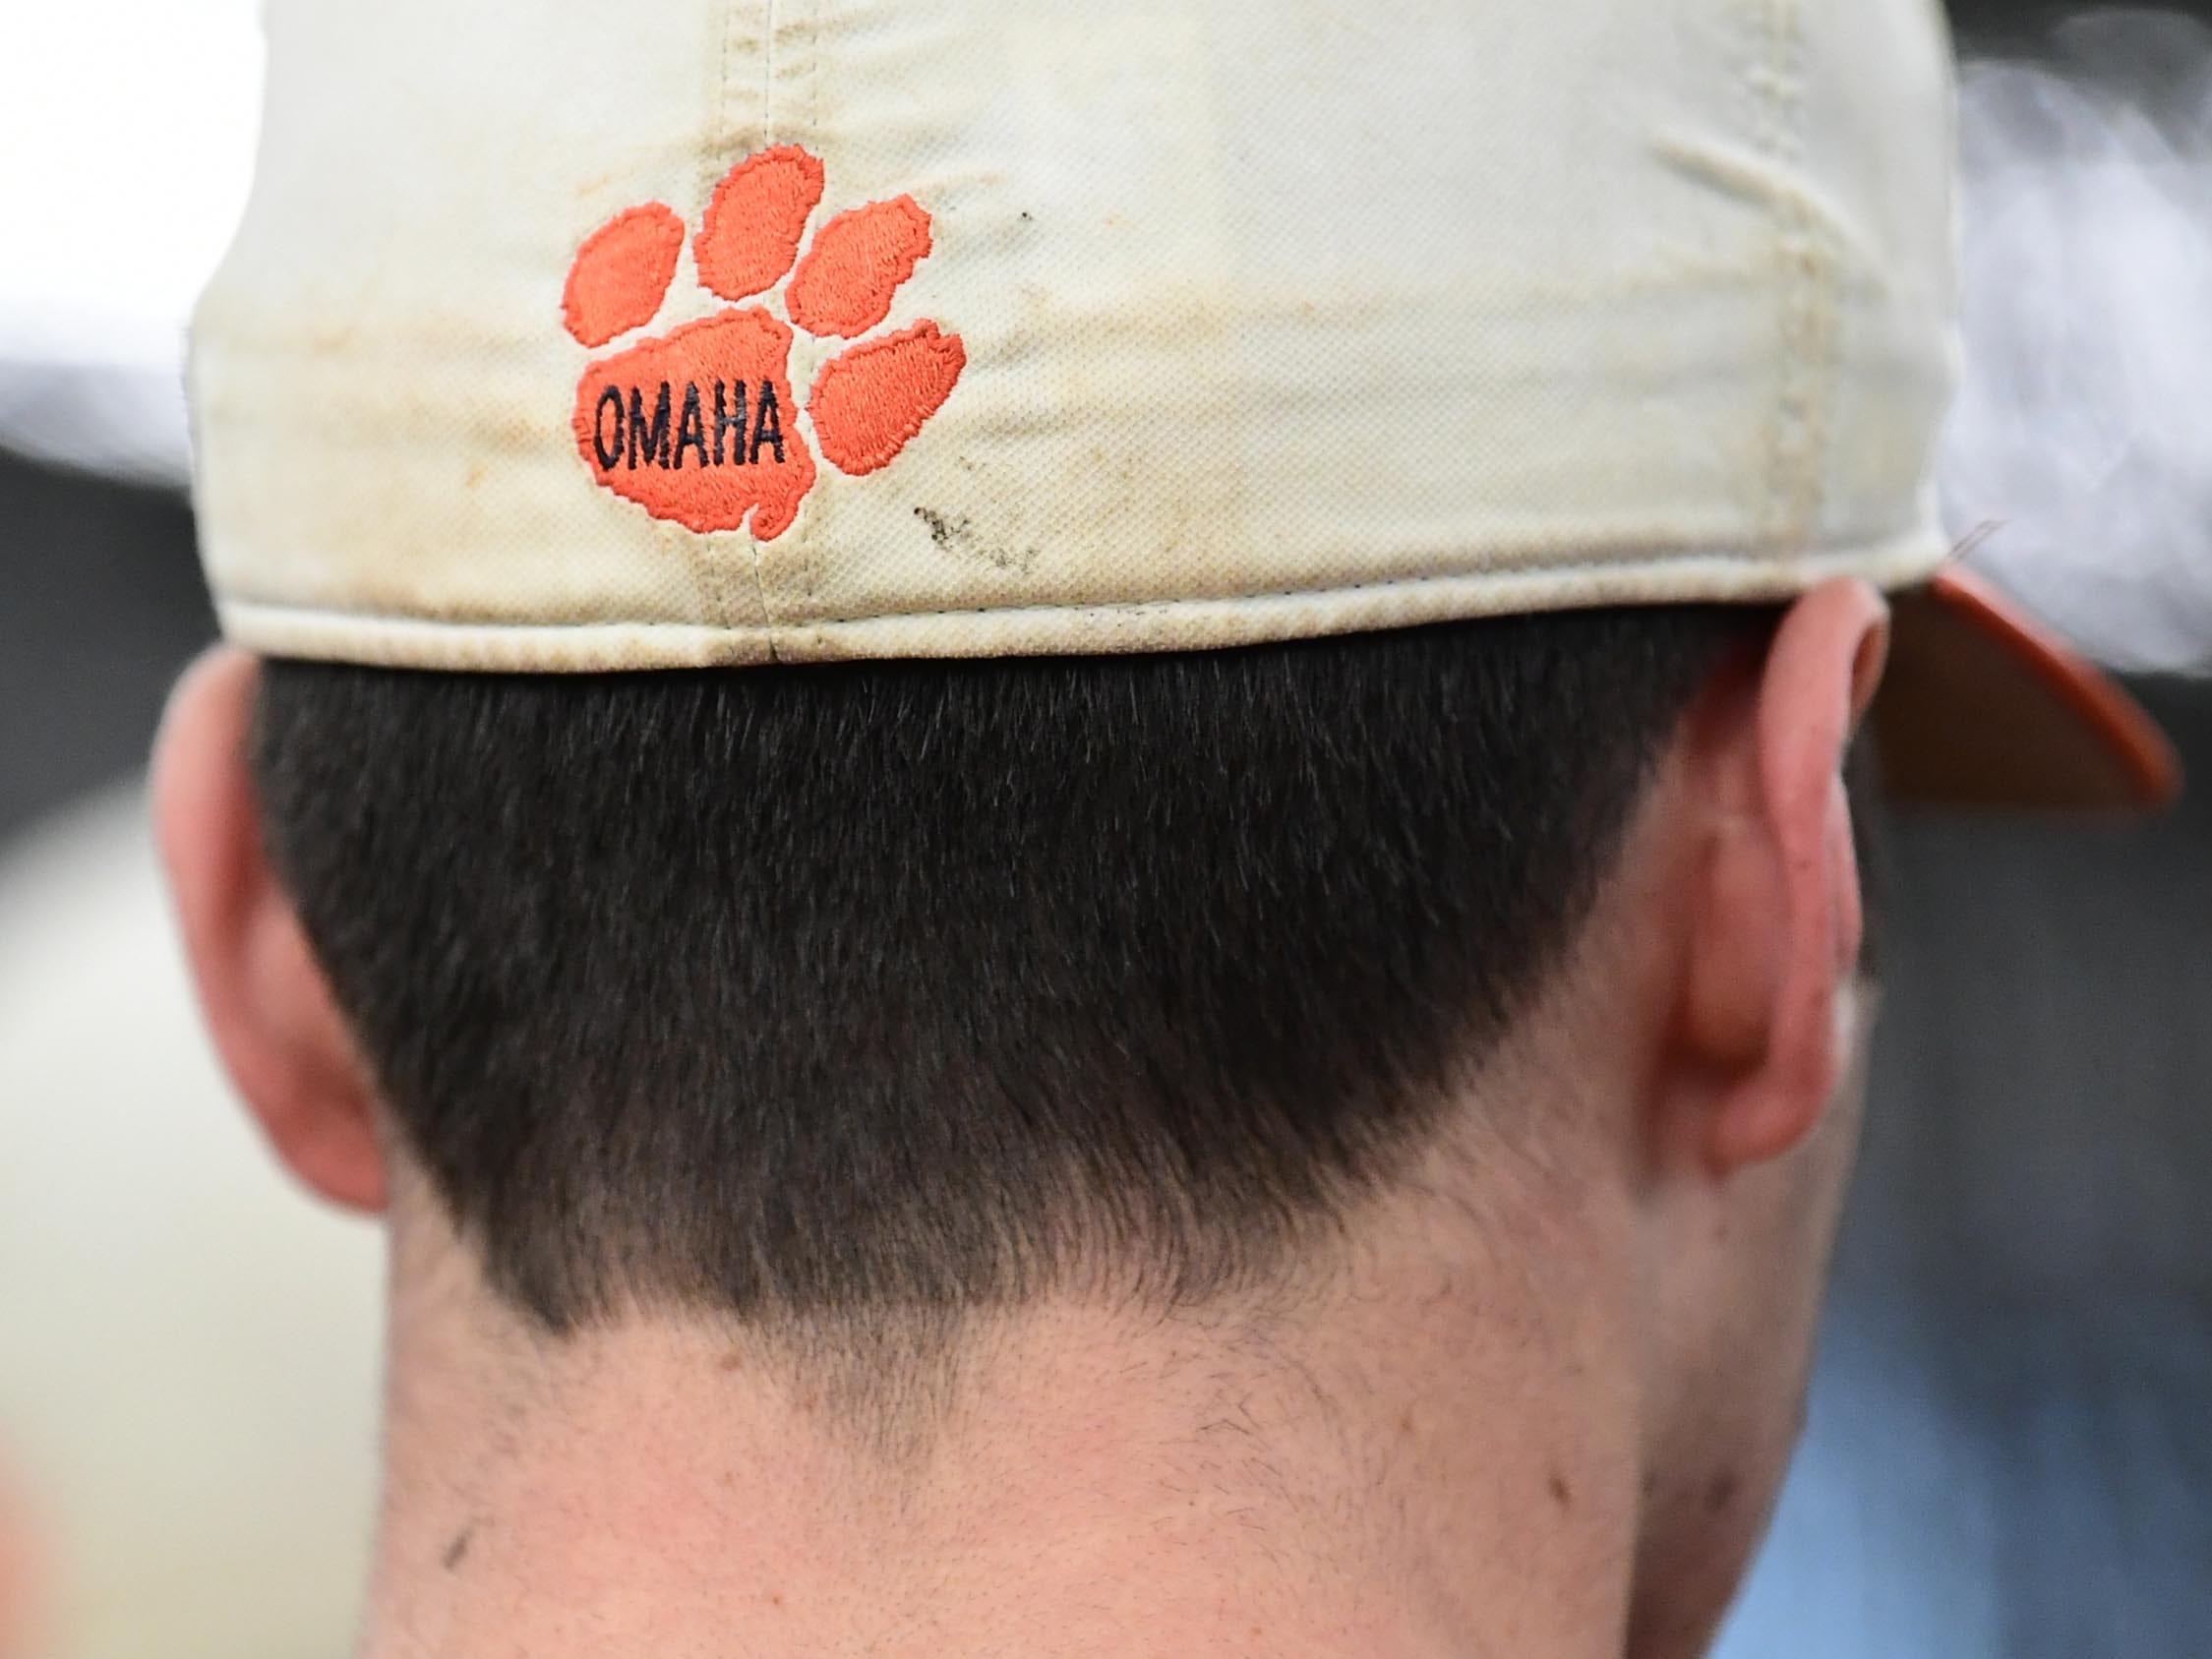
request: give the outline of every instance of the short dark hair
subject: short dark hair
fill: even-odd
[[[1007,1303],[1101,1264],[1141,1290],[1185,1300],[1264,1273],[1301,1229],[1391,1171],[1565,954],[1687,703],[1728,653],[1758,648],[1774,625],[1769,608],[1669,607],[1509,618],[1212,652],[1108,658],[869,663],[582,677],[449,675],[272,661],[262,681],[253,758],[270,854],[405,1138],[507,1298],[558,1331],[638,1301],[705,1307],[763,1322],[907,1308],[950,1314]]]

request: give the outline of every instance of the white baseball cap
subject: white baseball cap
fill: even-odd
[[[208,567],[227,635],[262,652],[444,670],[593,672],[832,660],[1181,650],[1596,604],[1781,600],[1838,573],[1906,591],[1883,717],[1893,784],[1935,798],[2143,804],[2172,794],[2172,751],[2125,695],[1949,566],[1929,473],[1953,371],[1950,60],[1936,0],[1395,0],[1382,6],[1306,0],[664,0],[660,3],[274,0],[262,163],[243,228],[197,315],[193,355],[197,496]]]

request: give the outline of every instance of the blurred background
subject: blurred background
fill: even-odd
[[[1976,563],[2134,683],[2176,737],[2199,788],[2179,812],[2153,825],[2090,829],[1993,817],[1908,815],[1897,829],[1887,939],[1889,994],[1870,1130],[1803,1452],[1722,1653],[1827,1659],[2204,1659],[2212,1650],[2212,0],[2163,10],[1961,0],[1967,381],[1943,460],[1945,509],[1960,536],[1995,522]],[[140,774],[165,687],[213,628],[194,563],[180,364],[185,317],[242,207],[254,147],[261,52],[253,0],[0,0],[0,1655],[83,1659],[333,1659],[349,1650],[373,1499],[379,1261],[374,1233],[296,1197],[260,1155],[199,1035],[152,870]]]

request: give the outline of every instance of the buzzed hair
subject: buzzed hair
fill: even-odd
[[[872,663],[595,677],[472,676],[272,661],[264,677],[252,754],[270,854],[401,1132],[503,1296],[557,1333],[637,1303],[704,1309],[768,1326],[996,1308],[1101,1272],[1171,1304],[1268,1274],[1304,1229],[1397,1168],[1567,953],[1687,703],[1728,655],[1764,649],[1772,608],[1665,607],[1509,618],[1200,653],[1106,658]]]

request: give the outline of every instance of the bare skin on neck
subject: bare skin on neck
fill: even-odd
[[[1112,1654],[1600,1655],[1622,1650],[1639,1506],[1638,1404],[1605,1355],[1637,1339],[1628,1308],[1591,1293],[1564,1237],[1541,1274],[1468,1272],[1487,1247],[1465,1213],[1411,1193],[1300,1298],[1171,1316],[1064,1302],[1035,1308],[967,1342],[962,1375],[902,1449],[888,1453],[791,1371],[730,1338],[638,1317],[617,1329],[555,1342],[497,1310],[429,1207],[402,1199],[392,1360],[388,1490],[365,1653],[373,1659],[490,1655]]]

